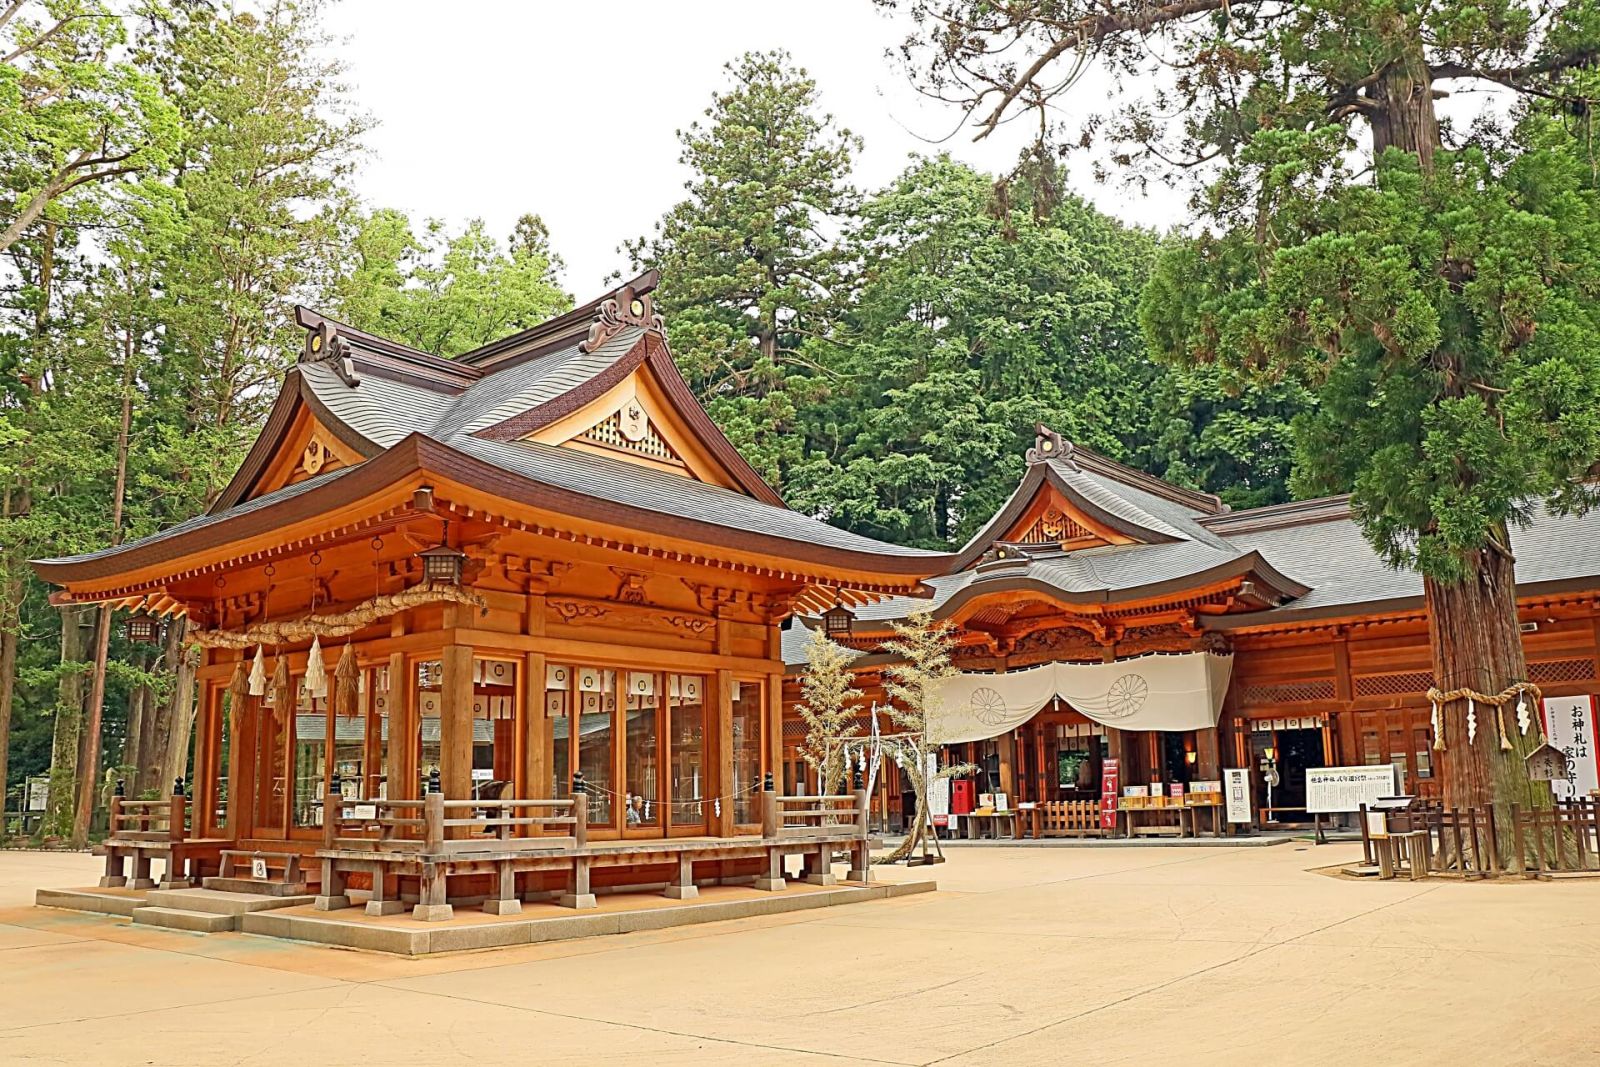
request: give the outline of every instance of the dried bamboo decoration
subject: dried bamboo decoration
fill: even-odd
[[[242,656],[236,665],[225,692],[228,698],[230,710],[235,714],[240,712],[248,695],[249,684],[244,660]]]
[[[352,643],[347,641],[334,672],[334,686],[333,707],[335,716],[353,717],[357,712],[360,688],[360,673]]]
[[[290,686],[287,659],[280,649],[276,654],[276,663],[271,683],[275,715],[281,721],[288,715],[292,697]]]

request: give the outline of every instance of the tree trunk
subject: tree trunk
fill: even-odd
[[[87,844],[94,809],[101,751],[101,737],[112,614],[111,605],[104,605],[101,610],[96,636],[93,671],[85,734],[85,744],[78,789],[78,806],[73,823],[72,842],[76,848]],[[132,410],[132,371],[131,335],[125,335],[121,420],[118,439],[111,519],[112,546],[119,544],[126,486]]]
[[[169,732],[163,751],[163,764],[160,778],[161,788],[169,788],[178,776],[187,777],[192,733],[195,715],[196,674],[199,661],[199,649],[181,646],[182,631],[186,624],[183,620],[174,620],[171,628],[177,631],[179,644],[175,659],[176,664],[175,681],[168,711]]]
[[[145,788],[145,765],[141,761],[141,749],[146,744],[145,735],[149,728],[153,698],[152,692],[148,684],[140,684],[129,696],[124,743],[119,763],[128,782],[128,792],[132,795],[142,795]]]
[[[9,749],[12,720],[20,620],[12,607],[18,601],[13,598],[14,593],[19,599],[21,590],[19,583],[8,583],[10,587],[0,597],[0,653],[0,813],[4,812],[4,801],[9,772]],[[0,837],[5,832],[0,826]]]
[[[81,624],[86,608],[64,606],[61,610],[61,674],[54,717],[47,814],[44,831],[46,836],[63,837],[71,831],[74,819],[74,803],[84,699],[85,677],[81,667],[85,649],[84,628]]]
[[[1441,142],[1434,102],[1430,72],[1426,60],[1420,54],[1394,64],[1384,71],[1372,88],[1370,117],[1375,158],[1390,146],[1416,155],[1423,170],[1431,172],[1435,152]]]
[[[1473,574],[1462,583],[1443,583],[1427,577],[1424,581],[1434,675],[1440,689],[1468,688],[1492,696],[1527,677],[1517,611],[1513,560],[1497,550],[1487,549],[1475,554]],[[1514,855],[1511,806],[1550,808],[1553,799],[1548,783],[1530,780],[1524,759],[1540,742],[1541,731],[1536,725],[1524,736],[1517,727],[1515,701],[1498,713],[1492,705],[1475,704],[1476,731],[1470,730],[1468,700],[1450,701],[1442,710],[1445,751],[1438,753],[1443,769],[1444,802],[1448,808],[1493,808],[1498,852],[1503,864]],[[1500,717],[1511,748],[1502,750]],[[1540,708],[1528,709],[1537,724]]]

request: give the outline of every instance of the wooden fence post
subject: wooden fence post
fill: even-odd
[[[426,795],[424,813],[425,824],[424,853],[437,854],[443,851],[444,833],[444,796],[441,792],[431,791]]]
[[[868,795],[865,789],[861,788],[858,772],[855,794],[857,817],[857,840],[851,847],[852,864],[847,873],[847,880],[865,882],[870,881],[871,858],[870,860],[869,835]]]

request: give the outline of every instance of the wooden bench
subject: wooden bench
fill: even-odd
[[[231,842],[223,839],[202,839],[188,837],[189,799],[181,792],[182,780],[177,781],[179,791],[164,799],[134,800],[118,794],[111,798],[107,837],[99,849],[104,859],[104,871],[99,883],[103,887],[156,888],[158,883],[152,878],[152,859],[161,858],[166,867],[160,889],[190,888],[202,878],[205,866],[218,863],[221,849]]]

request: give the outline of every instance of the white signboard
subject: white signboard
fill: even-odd
[[[1400,795],[1398,768],[1392,764],[1348,767],[1310,768],[1306,771],[1307,813],[1356,813],[1362,804],[1371,805],[1381,798]]]
[[[352,809],[352,817],[357,820],[366,821],[371,821],[377,819],[377,808],[376,804],[368,803],[366,804],[355,804]]]
[[[35,776],[27,778],[26,785],[25,810],[32,812],[46,811],[48,804],[49,780],[48,776]]]
[[[257,880],[264,880],[268,878],[268,867],[266,858],[256,857],[251,859],[251,878]]]
[[[1224,778],[1226,814],[1228,823],[1247,824],[1252,823],[1249,770],[1245,768],[1223,768]]]
[[[938,756],[931,752],[927,756],[928,803],[930,816],[948,816],[950,812],[951,787],[949,778],[934,779],[938,772]]]
[[[1542,702],[1548,742],[1567,756],[1567,778],[1551,781],[1552,792],[1558,800],[1587,796],[1600,786],[1600,772],[1595,745],[1596,733],[1596,715],[1594,698],[1589,696],[1545,698]]]

